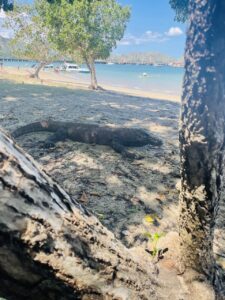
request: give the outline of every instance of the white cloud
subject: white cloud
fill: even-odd
[[[7,30],[0,29],[0,36],[4,38],[8,38],[6,39],[12,38],[13,34],[11,31]]]
[[[168,30],[169,31],[165,33],[167,36],[172,37],[179,36],[183,34],[183,31],[178,27],[172,27]]]
[[[5,22],[7,17],[4,11],[3,10],[2,8],[0,11],[0,36],[6,38],[10,38],[11,36],[11,30],[5,28],[4,25]]]
[[[6,20],[7,22],[8,17],[2,9],[0,11],[0,36],[6,38],[12,38],[14,34],[14,31],[11,29],[7,29],[5,25]],[[28,25],[30,21],[29,21],[27,13],[23,12],[19,15],[26,20]]]
[[[4,11],[3,10],[2,8],[0,11],[0,19],[5,19],[6,17],[6,15]]]
[[[0,36],[6,38],[10,38],[12,35],[12,30],[6,29],[4,26],[5,18],[1,17],[1,11],[0,14]]]
[[[178,36],[183,35],[183,31],[178,27],[170,27],[168,31],[163,33],[151,31],[152,30],[148,30],[141,35],[139,36],[137,36],[130,34],[125,35],[125,36],[122,40],[118,42],[118,45],[128,46],[131,45],[139,45],[147,43],[157,43],[164,42],[170,39],[170,38]]]

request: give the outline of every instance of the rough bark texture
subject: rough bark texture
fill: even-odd
[[[92,61],[90,66],[91,70],[90,68],[91,76],[91,84],[93,90],[98,89],[98,86],[96,74],[95,63],[93,62]]]
[[[179,222],[181,243],[181,251],[182,267],[187,268],[193,268],[198,272],[207,276],[208,280],[216,286],[217,291],[222,291],[221,275],[214,259],[212,246],[214,233],[215,219],[217,214],[223,180],[225,137],[225,26],[225,1],[213,0],[190,0],[190,22],[186,47],[184,88],[182,104],[180,139],[181,155],[181,169],[182,185],[180,199],[180,218]]]
[[[162,140],[140,128],[113,127],[100,125],[96,124],[80,123],[72,122],[64,122],[49,120],[44,121],[32,123],[19,128],[13,132],[12,131],[12,136],[15,138],[27,133],[42,131],[46,131],[53,132],[53,135],[48,138],[45,142],[45,146],[49,147],[53,145],[58,141],[63,141],[67,139],[84,143],[104,145],[107,145],[111,147],[117,152],[122,154],[126,158],[140,158],[133,153],[129,152],[126,147],[141,147],[149,144],[156,146],[162,146]]]
[[[90,72],[91,78],[91,89],[96,90],[99,88],[97,81],[96,71],[95,67],[95,63],[93,59],[88,59],[84,54],[85,61]]]
[[[98,299],[135,299],[156,299],[154,292],[153,266],[149,262],[147,254],[140,252],[138,256],[135,251],[129,250],[116,240],[113,234],[103,227],[97,218],[91,215],[43,172],[36,163],[19,148],[15,144],[7,135],[0,131],[0,211],[1,218],[0,225],[0,297],[5,297],[9,300],[30,299],[34,300],[61,299],[81,299],[85,300]]]

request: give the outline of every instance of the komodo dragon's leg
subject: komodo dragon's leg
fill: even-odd
[[[135,159],[140,159],[143,157],[141,156],[130,152],[121,144],[120,144],[118,140],[113,140],[111,146],[114,151],[121,154],[124,158]]]
[[[67,133],[64,129],[60,129],[58,130],[47,139],[46,140],[44,144],[44,147],[47,148],[54,147],[56,142],[61,141],[65,141],[67,137]]]

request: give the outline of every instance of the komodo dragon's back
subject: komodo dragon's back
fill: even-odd
[[[149,133],[142,129],[134,128],[113,127],[105,126],[100,126],[96,124],[92,124],[69,122],[63,122],[48,120],[44,121],[32,123],[19,128],[12,132],[12,136],[16,138],[22,135],[34,132],[42,131],[46,131],[54,133],[51,137],[47,140],[46,145],[51,145],[58,141],[62,141],[68,139],[75,141],[91,144],[107,145],[112,147],[116,151],[125,155],[128,156],[125,147],[139,147],[150,144],[156,146],[161,146],[163,142],[159,138]]]

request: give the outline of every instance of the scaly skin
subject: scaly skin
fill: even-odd
[[[54,145],[57,141],[63,141],[67,139],[74,141],[91,144],[106,145],[112,147],[116,152],[121,153],[124,157],[131,158],[137,158],[131,153],[126,150],[125,147],[141,147],[149,144],[156,146],[162,146],[162,141],[158,138],[147,132],[142,129],[132,128],[115,128],[107,126],[102,126],[95,124],[90,124],[70,122],[64,122],[50,120],[32,123],[19,128],[12,133],[12,137],[16,138],[22,135],[29,133],[41,131],[46,131],[54,133],[45,143],[46,147]]]

